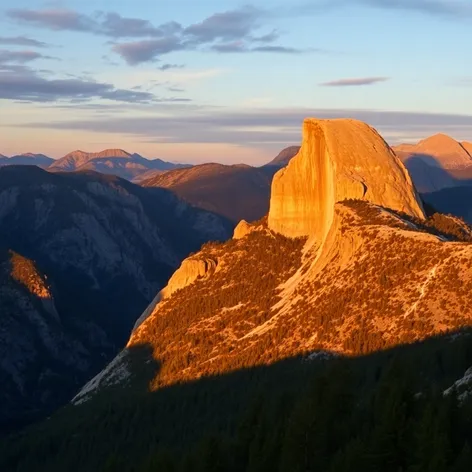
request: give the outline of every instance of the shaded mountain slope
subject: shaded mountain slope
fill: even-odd
[[[1,313],[4,318],[0,344],[8,346],[12,342],[24,346],[24,356],[4,359],[2,375],[5,380],[2,392],[14,391],[16,395],[2,396],[2,405],[15,417],[33,415],[52,408],[72,394],[75,388],[100,369],[125,341],[136,319],[182,259],[206,241],[227,238],[232,225],[213,214],[192,208],[164,189],[143,189],[119,178],[92,173],[52,174],[35,167],[12,167],[0,168],[0,246],[14,252],[28,260],[32,260],[39,271],[47,277],[48,298],[55,301],[48,304],[53,317],[46,308],[28,309],[27,305],[39,306],[35,296],[2,299],[9,308]],[[38,325],[26,326],[23,336],[17,332],[18,316],[27,316],[22,312],[30,310]],[[46,343],[54,348],[59,360],[52,362],[41,347]],[[54,386],[43,380],[49,376],[55,379]],[[6,285],[11,283],[7,270],[3,280]],[[39,344],[29,345],[30,338],[38,339]],[[21,389],[21,383],[27,383],[31,388]],[[60,360],[75,359],[69,363]],[[62,375],[65,381],[57,382]]]
[[[216,213],[229,219],[235,224],[242,219],[253,221],[259,219],[267,213],[269,206],[270,186],[273,175],[278,168],[256,168],[244,165],[235,165],[229,166],[215,163],[199,165],[186,169],[177,169],[160,174],[142,182],[141,185],[145,187],[160,187],[169,189],[193,205]]]
[[[422,194],[422,198],[439,212],[453,215],[464,219],[468,224],[472,224],[472,185],[470,186],[462,186],[447,188],[434,192]]]
[[[223,470],[230,472],[255,471],[273,470],[282,472],[305,471],[307,463],[315,465],[337,464],[343,458],[347,465],[340,470],[373,472],[407,464],[427,463],[429,455],[419,455],[424,450],[429,451],[431,443],[438,434],[452,445],[447,449],[438,449],[443,465],[435,468],[439,471],[468,471],[472,461],[463,457],[462,449],[470,439],[471,401],[467,396],[459,405],[452,394],[442,398],[431,393],[431,385],[443,391],[463,379],[464,368],[472,361],[470,333],[464,332],[429,340],[423,343],[400,347],[368,356],[344,359],[322,352],[302,358],[293,358],[267,366],[237,371],[167,388],[151,393],[146,388],[146,381],[159,371],[157,365],[147,365],[147,372],[141,371],[141,383],[132,390],[120,388],[96,398],[93,403],[69,407],[45,422],[0,444],[0,464],[5,470],[45,472],[73,471],[132,470],[138,472],[184,470],[194,471]],[[146,346],[133,350],[134,362],[138,364],[145,356]],[[434,412],[434,427],[423,429]]]

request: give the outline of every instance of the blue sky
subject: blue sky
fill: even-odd
[[[115,146],[150,157],[189,162],[218,161],[228,163],[245,162],[257,165],[265,162],[285,146],[300,142],[301,122],[305,116],[361,118],[377,128],[391,144],[418,140],[441,130],[460,140],[472,140],[472,0],[296,0],[284,1],[182,0],[70,1],[2,0],[0,9],[0,153],[7,155],[24,152],[39,152],[58,157],[76,148],[93,151]]]

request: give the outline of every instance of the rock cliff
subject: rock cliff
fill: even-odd
[[[244,220],[241,220],[236,227],[233,234],[233,238],[236,239],[240,239],[247,235],[251,230],[251,225]]]
[[[364,200],[420,218],[424,217],[423,208],[408,173],[400,161],[377,132],[366,124],[355,120],[328,120],[306,119],[303,125],[303,138],[301,150],[285,169],[280,170],[273,179],[268,223],[271,229],[288,237],[313,236],[320,242],[325,238],[332,223],[335,203],[350,198]]]

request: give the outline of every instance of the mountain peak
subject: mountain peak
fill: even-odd
[[[288,237],[314,236],[319,242],[323,241],[329,230],[333,219],[335,203],[347,199],[360,199],[420,218],[424,217],[422,206],[410,177],[403,165],[376,130],[362,122],[351,119],[324,120],[309,118],[304,121],[302,146],[299,153],[290,162],[287,167],[277,172],[273,180],[268,223],[271,229]]]
[[[286,166],[289,162],[300,150],[300,146],[290,146],[285,148],[271,161],[264,165],[269,166],[275,166],[282,167]]]
[[[101,158],[112,157],[131,158],[134,156],[129,153],[125,151],[122,149],[106,149],[97,153],[92,153],[93,157],[97,157]]]
[[[462,145],[450,136],[443,133],[437,133],[423,140],[418,143],[417,147],[421,148],[425,148],[434,147],[437,153],[447,153],[458,150]]]
[[[413,156],[413,154],[425,156],[429,156],[437,162],[430,162],[434,165],[449,169],[468,167],[472,165],[472,158],[470,154],[463,145],[451,137],[444,134],[440,133],[434,135],[419,142],[410,152]]]

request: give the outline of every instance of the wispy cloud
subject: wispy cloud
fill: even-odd
[[[180,69],[186,67],[182,64],[174,64],[166,63],[162,65],[157,67],[158,70],[165,71],[173,69]]]
[[[472,76],[470,77],[463,77],[450,81],[449,84],[455,86],[464,87],[468,87],[472,86]]]
[[[112,47],[113,52],[118,54],[130,65],[134,65],[155,60],[160,56],[173,52],[185,49],[185,47],[177,37],[165,37],[167,38],[152,39],[116,44]]]
[[[24,66],[1,66],[1,55],[0,57],[0,99],[40,102],[52,102],[61,101],[84,102],[96,99],[100,99],[120,102],[139,103],[157,102],[161,100],[151,93],[134,90],[121,89],[114,87],[111,83],[98,82],[91,79],[79,78],[70,78],[64,79],[48,78]]]
[[[423,137],[439,131],[449,130],[453,133],[466,135],[472,133],[472,115],[438,114],[348,109],[340,110],[297,108],[254,108],[250,110],[193,107],[183,105],[176,114],[171,109],[166,113],[132,117],[118,116],[112,111],[107,119],[90,118],[79,120],[30,123],[18,126],[40,128],[70,130],[124,134],[151,142],[162,143],[221,143],[237,145],[277,146],[300,142],[301,124],[305,117],[312,116],[323,118],[355,118],[369,123],[378,128],[385,138],[397,141],[405,139],[409,136]]]
[[[45,28],[57,31],[61,30],[78,31],[96,31],[97,24],[95,20],[87,16],[72,10],[62,9],[46,9],[42,10],[22,9],[12,9],[7,12],[8,16],[19,21],[32,24],[36,26]]]
[[[45,48],[49,46],[47,43],[23,36],[10,37],[0,36],[0,43],[1,45],[24,46],[41,48]]]
[[[431,15],[443,16],[462,17],[465,15],[472,15],[472,6],[470,1],[454,0],[349,0],[349,3],[361,3],[375,8],[390,9],[415,11]]]
[[[334,10],[346,7],[356,8],[359,6],[364,6],[377,9],[392,10],[401,10],[414,12],[427,15],[448,18],[462,18],[472,16],[472,3],[468,0],[319,0],[302,3],[288,11],[287,9],[286,14],[298,15],[303,14],[318,14],[328,10]]]
[[[340,79],[326,82],[320,84],[321,86],[340,87],[361,86],[372,85],[389,80],[389,77],[365,77],[363,78],[350,78]]]
[[[46,56],[39,53],[35,51],[21,50],[23,51],[15,51],[0,49],[0,64],[13,63],[25,63],[33,61],[41,58],[46,59],[57,59],[50,56]]]
[[[281,54],[279,53],[290,54],[299,54],[307,51],[289,47],[270,45],[252,47],[247,44],[243,41],[233,41],[235,42],[215,44],[210,48],[214,51],[221,53],[253,53],[257,52],[264,53],[274,53]]]
[[[42,10],[22,9],[8,10],[7,15],[17,21],[56,31],[65,30],[90,33],[107,36],[113,38],[112,51],[119,55],[130,65],[156,61],[162,56],[176,51],[205,49],[221,53],[276,53],[285,54],[306,52],[315,50],[303,50],[274,43],[280,38],[280,33],[276,30],[263,31],[264,26],[273,14],[250,5],[213,14],[199,22],[185,26],[174,21],[155,26],[146,20],[124,17],[114,12],[98,12],[93,15],[85,15],[74,10],[62,9],[46,9]],[[123,38],[134,38],[134,41],[115,41]]]

